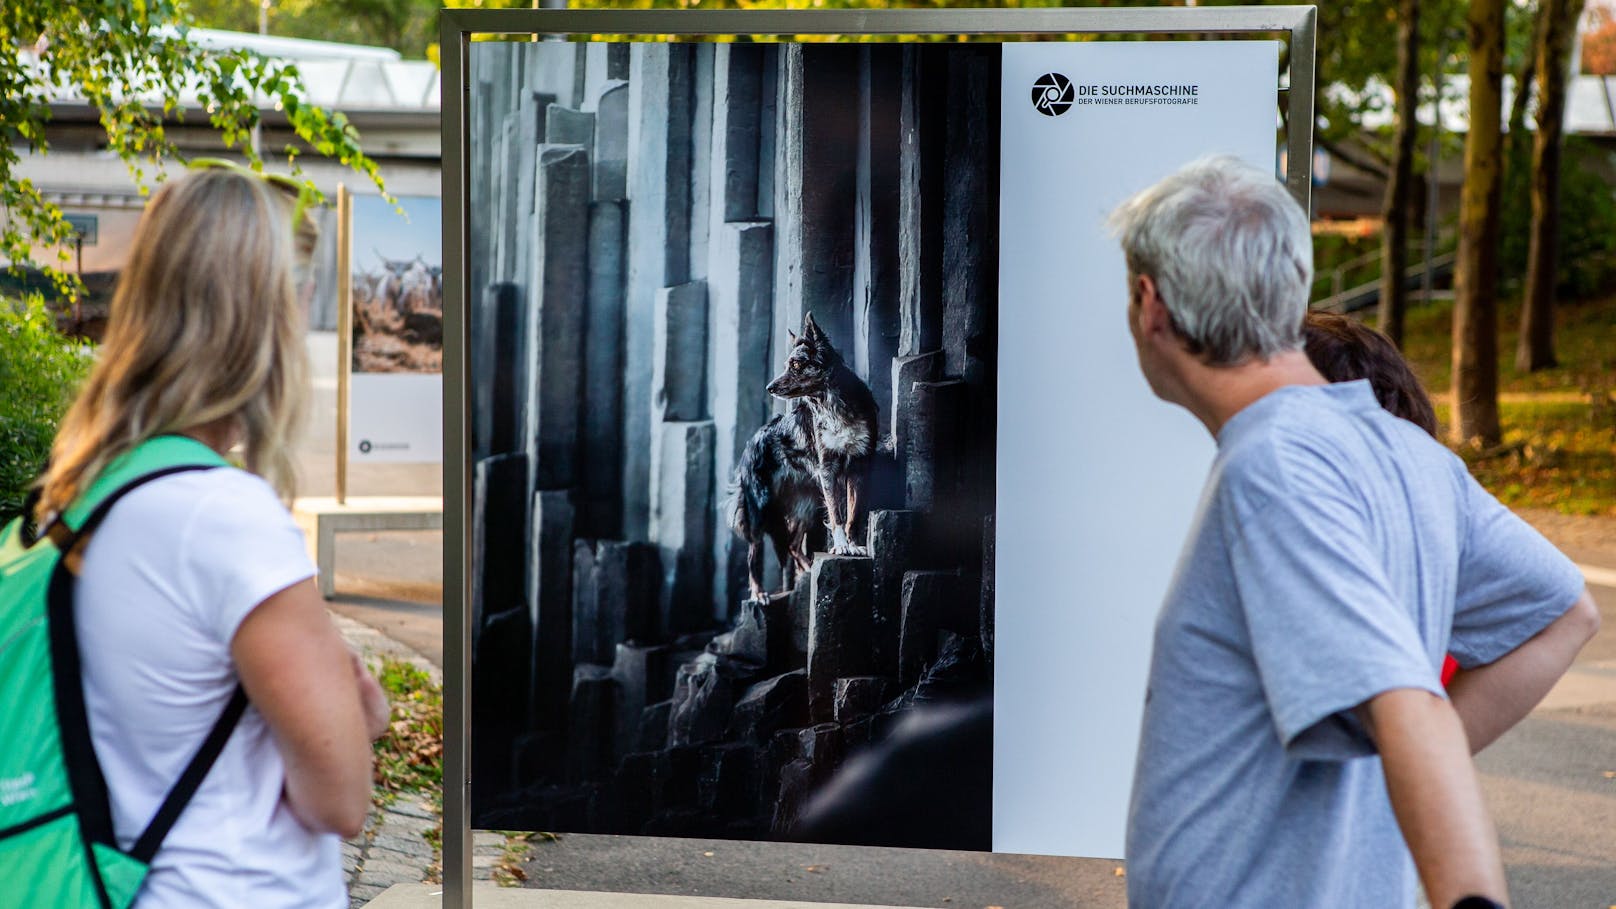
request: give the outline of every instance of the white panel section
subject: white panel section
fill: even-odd
[[[1185,412],[1153,397],[1139,371],[1126,320],[1126,276],[1122,253],[1104,225],[1108,214],[1127,197],[1203,154],[1232,153],[1263,169],[1273,169],[1278,75],[1277,41],[1008,43],[1003,60],[994,808],[994,851],[1121,857],[1154,620],[1170,578],[1215,447],[1206,430]],[[1035,109],[1034,84],[1051,72],[1072,83],[1071,105],[1053,117]],[[1117,95],[1119,86],[1193,86],[1193,94]]]
[[[388,373],[354,373],[350,381],[349,459],[354,463],[372,462],[419,463],[442,462],[442,374]]]

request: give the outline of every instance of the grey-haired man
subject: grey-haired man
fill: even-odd
[[[1415,426],[1383,412],[1366,382],[1328,385],[1302,352],[1301,329],[1313,270],[1307,217],[1274,179],[1230,158],[1216,158],[1194,163],[1125,203],[1111,218],[1128,260],[1131,327],[1142,370],[1155,394],[1192,412],[1217,439],[1218,452],[1179,568],[1157,621],[1127,843],[1130,904],[1136,907],[1411,907],[1419,876],[1435,909],[1508,902],[1498,848],[1470,757],[1531,710],[1598,627],[1598,613],[1575,566],[1477,485],[1459,460]],[[1445,695],[1437,671],[1449,651],[1463,667]]]

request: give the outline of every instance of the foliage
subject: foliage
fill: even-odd
[[[440,7],[496,9],[529,8],[536,4],[528,0],[386,0],[275,0],[266,19],[271,34],[392,47],[408,58],[423,57],[438,62],[437,15]],[[569,7],[577,9],[764,9],[913,8],[931,9],[962,5],[955,0],[570,0]],[[259,28],[257,0],[187,0],[198,26],[252,32]],[[984,8],[1021,8],[1069,6],[1068,0],[978,0],[969,5]],[[1184,0],[1089,0],[1087,6],[1184,6]]]
[[[1616,6],[1595,6],[1590,4],[1590,27],[1583,38],[1582,51],[1582,69],[1584,73],[1596,75],[1616,75]]]
[[[433,682],[427,673],[410,662],[387,658],[381,662],[378,678],[392,705],[391,722],[388,730],[375,744],[375,784],[389,795],[409,791],[430,790],[441,786],[443,767],[443,699],[441,685]]]
[[[0,239],[0,256],[18,265],[32,261],[32,247],[58,247],[58,263],[66,261],[72,232],[57,206],[47,201],[37,186],[17,173],[24,154],[49,152],[45,133],[53,102],[78,98],[97,112],[109,148],[125,162],[144,191],[148,169],[160,171],[160,162],[180,155],[164,124],[184,120],[183,96],[193,92],[227,147],[239,149],[257,169],[263,164],[250,145],[250,135],[260,116],[256,98],[270,98],[308,149],[341,162],[383,186],[376,165],[362,153],[358,135],[344,115],[311,105],[295,65],[244,51],[210,51],[189,41],[180,0],[83,0],[72,4],[47,0],[8,0],[0,5],[0,123],[9,141],[0,142],[0,205],[7,209]],[[55,274],[63,291],[77,289],[71,278]],[[294,167],[299,148],[287,151]]]
[[[279,0],[270,4],[266,21],[268,33],[279,36],[393,47],[406,54],[420,55],[435,36],[437,3],[420,0]],[[255,0],[187,0],[187,9],[197,26],[256,33],[259,28],[260,4]]]
[[[1566,140],[1563,153],[1559,211],[1559,248],[1557,294],[1566,299],[1585,299],[1616,286],[1616,198],[1608,174],[1616,173],[1616,156],[1585,138],[1573,137]],[[1529,155],[1517,159],[1512,156],[1506,169],[1501,254],[1501,272],[1507,286],[1514,287],[1525,277],[1531,215]]]
[[[24,299],[0,298],[0,389],[5,389],[0,398],[0,525],[19,514],[28,487],[43,469],[60,418],[89,369],[91,351],[57,333],[52,317],[37,294]]]
[[[397,50],[407,59],[435,58],[439,8],[531,8],[530,0],[313,0],[272,0],[265,22],[270,35],[386,47]],[[259,31],[259,0],[185,0],[187,11],[196,26],[244,32]]]
[[[1398,7],[1396,0],[1345,0],[1318,5],[1317,89],[1316,139],[1338,155],[1350,146],[1367,166],[1389,167],[1392,157],[1394,112],[1391,90],[1396,74]],[[1451,77],[1463,72],[1462,39],[1464,0],[1426,0],[1422,4],[1419,71],[1426,86],[1421,93],[1423,103],[1430,103],[1429,80],[1440,56],[1445,74],[1443,90],[1447,100],[1461,100],[1462,84]],[[1444,133],[1444,142],[1454,147],[1457,137]],[[1424,140],[1416,143],[1423,156]]]

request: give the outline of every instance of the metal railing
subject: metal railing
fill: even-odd
[[[1311,296],[1314,308],[1334,308],[1341,303],[1371,291],[1378,300],[1378,285],[1382,272],[1383,251],[1378,247],[1371,251],[1317,272],[1314,279]],[[1444,274],[1451,268],[1456,232],[1448,231],[1438,235],[1435,245],[1436,253],[1431,264],[1438,274]],[[1409,241],[1409,263],[1404,277],[1421,275],[1426,266],[1425,241],[1423,237],[1415,237]]]

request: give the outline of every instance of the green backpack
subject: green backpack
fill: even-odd
[[[184,436],[164,436],[149,440],[111,463],[62,518],[36,534],[27,512],[0,531],[0,868],[9,869],[0,892],[0,907],[95,907],[121,909],[133,903],[160,844],[216,759],[247,704],[239,684],[228,706],[131,850],[122,852],[115,841],[105,780],[93,749],[86,709],[74,623],[75,574],[85,541],[122,495],[151,480],[177,472],[226,466],[227,462],[207,446]]]

